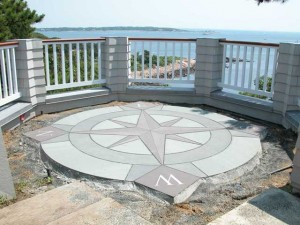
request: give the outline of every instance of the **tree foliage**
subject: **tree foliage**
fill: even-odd
[[[41,22],[45,15],[38,15],[35,10],[29,9],[26,1],[22,0],[0,0],[0,41],[4,41],[9,39],[20,38],[27,38],[31,37],[36,28],[32,27],[33,24]]]
[[[289,0],[255,0],[258,4],[258,5],[262,3],[279,2],[280,2],[284,3],[288,1]]]

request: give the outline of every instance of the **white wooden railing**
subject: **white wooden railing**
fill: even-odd
[[[2,106],[15,100],[21,97],[21,95],[18,89],[17,75],[16,64],[15,53],[15,49],[18,45],[18,43],[16,42],[8,42],[6,43],[0,43],[0,106]]]
[[[194,84],[194,79],[196,51],[196,39],[171,39],[149,38],[129,38],[131,53],[131,71],[129,75],[129,82],[140,83],[175,84]]]
[[[70,88],[88,86],[98,84],[103,84],[107,81],[101,76],[101,43],[106,40],[102,38],[97,39],[68,39],[46,40],[43,41],[44,49],[44,54],[46,77],[46,91]]]
[[[247,42],[231,41],[223,41],[219,43],[224,46],[223,59],[222,81],[218,85],[221,87],[248,93],[272,98],[274,90],[274,84],[278,55],[278,44],[268,43]]]

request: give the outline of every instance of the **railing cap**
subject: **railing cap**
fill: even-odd
[[[18,42],[12,41],[10,42],[0,42],[0,47],[14,46],[18,46]]]
[[[262,46],[275,47],[279,47],[279,44],[277,43],[271,43],[257,42],[241,41],[225,40],[224,41],[220,41],[220,44],[233,44],[248,45]]]
[[[103,38],[79,38],[77,39],[45,39],[41,42],[46,43],[55,43],[70,42],[89,42],[100,41],[104,41],[107,39]]]
[[[128,39],[130,40],[128,41],[169,41],[173,42],[171,41],[178,42],[196,42],[196,39],[186,39],[180,38],[182,39],[174,38],[141,38],[132,37]]]

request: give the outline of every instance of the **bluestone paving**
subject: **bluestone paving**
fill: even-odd
[[[46,158],[67,169],[102,178],[133,181],[170,196],[178,201],[182,201],[189,197],[206,176],[212,176],[232,170],[245,164],[261,152],[261,146],[259,136],[261,129],[252,124],[241,122],[226,116],[196,108],[179,107],[147,102],[135,102],[124,106],[103,108],[78,113],[60,120],[51,126],[26,134],[40,142]],[[42,131],[43,137],[38,136]]]
[[[157,168],[158,167],[160,166],[156,165],[158,166],[139,165],[133,165],[128,174],[126,178],[127,181],[133,181],[139,178],[153,170]]]

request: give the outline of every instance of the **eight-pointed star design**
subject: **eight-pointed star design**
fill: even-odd
[[[175,134],[180,134],[185,133],[206,131],[209,129],[201,126],[199,123],[199,127],[177,127],[172,125],[179,121],[182,118],[175,119],[171,121],[164,123],[160,124],[155,121],[145,110],[141,110],[141,114],[135,127],[133,124],[124,122],[119,124],[125,126],[125,128],[118,128],[101,130],[83,131],[78,133],[84,133],[104,135],[125,135],[125,138],[113,144],[114,147],[140,138],[147,147],[152,153],[157,160],[162,164],[164,164],[165,144],[166,135],[168,135],[168,138],[182,141],[195,144],[195,142],[186,138],[177,136],[174,138]],[[114,121],[115,123],[119,123],[118,121]]]

